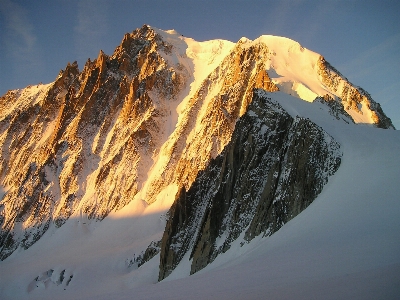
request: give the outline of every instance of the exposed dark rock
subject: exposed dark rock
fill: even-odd
[[[161,241],[156,241],[158,242],[152,241],[150,244],[143,253],[136,258],[137,266],[139,267],[150,260],[160,252],[160,247]]]
[[[270,235],[280,229],[284,224],[304,210],[319,194],[331,175],[338,169],[341,159],[341,154],[338,143],[322,129],[308,119],[290,116],[279,104],[268,98],[265,91],[257,90],[247,112],[237,123],[231,140],[222,153],[212,161],[205,170],[201,172],[188,191],[182,189],[171,209],[161,244],[159,281],[167,277],[182,259],[186,253],[190,252],[191,266],[191,273],[197,272],[215,259],[218,254],[229,249],[232,242],[242,234],[246,242],[261,234]]]
[[[355,123],[353,119],[347,112],[344,108],[342,102],[338,100],[333,98],[327,94],[326,95],[322,97],[318,97],[313,101],[315,102],[319,102],[324,104],[328,106],[329,108],[329,113],[333,116],[338,120],[342,119],[344,121],[347,123]]]

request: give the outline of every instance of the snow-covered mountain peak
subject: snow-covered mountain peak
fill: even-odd
[[[254,41],[254,43],[262,43],[266,45],[271,53],[268,59],[267,71],[270,75],[274,83],[276,83],[280,89],[282,91],[307,101],[312,102],[318,96],[324,95],[328,91],[324,90],[316,74],[316,63],[320,55],[303,47],[299,43],[288,38],[268,35],[264,35]]]
[[[101,51],[94,61],[88,60],[81,72],[76,63],[68,64],[52,84],[10,92],[1,98],[0,134],[2,186],[7,186],[8,192],[2,196],[2,239],[9,242],[1,250],[4,257],[20,246],[29,247],[54,223],[59,227],[72,215],[83,213],[90,218],[103,219],[112,211],[118,210],[132,201],[156,202],[167,194],[171,197],[182,187],[189,188],[199,172],[205,169],[211,158],[218,156],[229,142],[237,121],[246,111],[253,98],[253,89],[259,88],[272,92],[279,91],[309,101],[318,98],[319,103],[337,101],[338,105],[327,105],[335,116],[346,114],[343,119],[388,128],[392,127],[390,120],[364,90],[354,86],[318,54],[287,38],[266,35],[252,41],[243,37],[237,44],[222,39],[199,42],[171,30],[165,31],[145,25],[123,36],[121,43],[110,56]],[[34,208],[37,203],[47,203],[37,214]],[[20,231],[18,222],[23,222],[25,230]]]
[[[165,31],[154,27],[150,27],[167,42],[173,46],[180,55],[182,57],[188,56],[187,57],[193,65],[193,69],[192,69],[194,78],[193,83],[202,82],[221,62],[223,58],[225,58],[235,45],[234,43],[226,40],[218,39],[200,42],[189,37],[185,37],[176,31],[174,30],[167,30]],[[191,88],[192,92],[197,89],[198,85],[194,84]]]
[[[318,97],[324,97],[328,95],[331,99],[341,102],[347,112],[357,124],[374,124],[379,127],[388,128],[394,128],[390,121],[384,114],[381,109],[365,91],[353,85],[341,74],[335,69],[319,54],[304,47],[297,41],[284,37],[269,35],[263,35],[253,41],[243,37],[236,44],[225,40],[213,40],[201,42],[185,37],[174,30],[162,30],[146,25],[133,33],[133,37],[140,37],[156,41],[159,46],[160,55],[172,65],[183,64],[191,71],[193,76],[190,87],[189,95],[193,95],[207,76],[222,63],[224,58],[236,51],[253,51],[249,48],[261,45],[267,49],[266,53],[259,55],[258,60],[263,62],[263,67],[273,82],[281,91],[309,102],[313,101]]]
[[[272,50],[280,52],[285,51],[291,52],[295,52],[300,51],[301,53],[304,49],[300,44],[300,43],[289,38],[280,36],[270,35],[261,35],[261,36],[254,40],[254,42],[260,42],[264,43],[269,46]]]
[[[377,191],[382,185],[396,200],[398,175],[396,148],[388,142],[397,137],[395,131],[382,131],[352,124],[359,123],[392,129],[391,122],[366,91],[353,85],[320,55],[287,38],[267,35],[253,40],[242,38],[236,43],[224,40],[197,41],[172,30],[165,31],[146,25],[125,35],[111,56],[101,51],[96,59],[87,61],[81,71],[76,63],[68,64],[52,83],[11,91],[0,98],[0,259],[0,298],[97,298],[97,294],[112,293],[122,286],[132,288],[157,289],[156,280],[178,278],[228,262],[265,236],[269,236],[281,228],[291,231],[284,225],[321,195],[329,200],[322,207],[323,218],[313,211],[311,221],[301,223],[308,236],[313,236],[315,227],[337,228],[337,216],[350,215],[349,220],[340,224],[340,232],[347,232],[358,212],[353,207],[365,208],[364,200],[379,199],[384,195]],[[363,223],[384,229],[383,222],[370,221],[384,205],[373,204],[373,213],[366,212]],[[391,178],[369,176],[377,170],[391,173]],[[299,243],[293,243],[289,260],[295,260]],[[327,251],[333,239],[323,233],[314,239],[327,239]],[[341,267],[347,275],[349,269],[343,262]],[[279,250],[278,260],[287,261]],[[341,251],[336,251],[335,257],[340,260]],[[377,157],[382,145],[385,152]],[[273,234],[265,243],[275,240]]]

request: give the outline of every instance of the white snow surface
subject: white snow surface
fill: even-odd
[[[53,81],[52,83],[44,84],[32,85],[27,87],[23,89],[18,89],[11,92],[15,92],[15,101],[6,104],[0,114],[1,117],[10,114],[17,109],[22,110],[30,105],[35,104],[44,98],[43,97],[46,93],[54,83]]]
[[[225,254],[220,254],[213,263],[194,275],[188,277],[190,265],[188,258],[184,259],[175,271],[165,281],[157,283],[159,255],[139,268],[128,267],[128,261],[139,254],[153,241],[160,240],[165,224],[165,214],[171,203],[171,195],[176,193],[176,186],[168,187],[151,206],[137,198],[120,211],[114,212],[101,222],[90,221],[84,216],[75,216],[59,229],[50,228],[40,241],[27,250],[18,250],[0,264],[0,299],[245,299],[398,299],[400,295],[400,217],[399,185],[400,173],[400,132],[393,130],[386,130],[350,124],[337,120],[328,114],[326,106],[320,103],[308,103],[279,91],[267,95],[278,101],[290,114],[309,118],[323,128],[340,143],[343,151],[342,164],[318,197],[308,208],[269,238],[257,238],[241,247],[239,238]],[[65,278],[60,284],[61,273]],[[67,279],[73,276],[67,285]]]
[[[267,70],[273,82],[278,85],[281,91],[292,95],[307,101],[312,102],[318,95],[322,96],[328,93],[320,81],[317,75],[317,62],[320,55],[303,47],[299,43],[287,38],[268,35],[264,35],[250,43],[263,43],[267,45],[271,54],[269,60],[269,65],[267,65]]]
[[[191,38],[185,37],[174,30],[169,30],[165,31],[152,27],[158,34],[160,34],[165,41],[173,45],[181,57],[186,57],[192,66],[193,78],[194,76],[190,89],[191,93],[185,98],[190,98],[194,92],[196,92],[202,82],[221,62],[229,53],[235,45],[235,43],[225,40],[220,39],[198,42]]]

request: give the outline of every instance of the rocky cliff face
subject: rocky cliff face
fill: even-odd
[[[261,109],[259,119],[246,112],[253,99],[254,87],[270,92],[281,91],[300,96],[305,89],[309,97],[329,95],[318,100],[328,103],[335,117],[360,123],[359,112],[374,118],[375,125],[391,129],[391,122],[367,93],[347,82],[343,77],[316,54],[288,39],[270,36],[251,41],[244,38],[235,44],[224,40],[196,42],[172,31],[165,32],[145,25],[125,36],[112,55],[107,55],[101,51],[95,60],[88,60],[81,71],[75,62],[66,66],[53,83],[11,91],[0,98],[0,259],[4,259],[19,247],[26,249],[34,243],[51,227],[60,227],[71,217],[99,221],[133,201],[144,201],[149,205],[168,195],[169,201],[180,195],[176,205],[195,207],[198,200],[191,191],[192,184],[208,176],[227,176],[219,180],[231,182],[219,192],[218,201],[224,202],[231,193],[235,199],[230,209],[223,203],[219,209],[228,210],[232,216],[222,223],[214,218],[220,214],[210,209],[204,210],[200,219],[213,233],[203,233],[198,241],[184,242],[201,247],[193,249],[193,257],[200,257],[194,265],[193,272],[205,265],[204,256],[210,261],[243,231],[243,224],[250,226],[246,239],[270,229],[275,230],[280,224],[268,214],[269,225],[258,226],[250,220],[268,217],[254,215],[262,190],[283,188],[284,184],[270,181],[268,189],[262,182],[249,182],[247,187],[237,187],[238,172],[248,172],[233,161],[214,174],[208,166],[211,159],[221,160],[220,155],[231,140],[238,119],[243,116],[247,120],[256,122],[260,133],[252,132],[249,136],[272,139],[258,151],[253,140],[241,140],[244,149],[224,150],[237,160],[239,154],[251,157],[262,157],[267,149],[275,149],[277,156],[264,167],[282,173],[278,159],[291,160],[284,155],[300,155],[304,148],[300,145],[298,150],[287,146],[292,152],[272,147],[278,143],[275,138],[285,145],[296,136],[284,134],[272,138],[273,127],[283,132],[289,128],[306,137],[306,131],[319,131],[306,120],[292,119],[273,103],[268,104],[268,113]],[[307,186],[306,191],[290,186],[291,199],[297,203],[311,201],[311,184],[318,190],[325,179],[301,183]],[[223,231],[229,229],[229,236],[218,247],[210,248],[207,255],[200,254],[207,237],[213,239]],[[171,238],[180,232],[182,224],[174,218],[167,224],[173,233]],[[183,212],[173,209],[185,224],[196,224]],[[161,255],[175,255],[172,265],[177,263],[183,250],[167,253]],[[301,205],[282,218],[286,221],[306,205]],[[292,162],[300,167],[306,166],[307,156],[300,162]],[[262,177],[264,170],[252,170]],[[204,193],[196,183],[197,193]],[[182,202],[188,192],[188,203]],[[242,128],[243,132],[251,132],[250,128]],[[235,137],[231,143],[236,143],[240,137]],[[254,106],[252,110],[255,115],[258,106]],[[268,119],[260,116],[271,113]],[[239,220],[237,226],[230,219]],[[179,222],[175,229],[171,222]],[[306,193],[306,198],[295,195]],[[314,142],[305,138],[311,146]]]
[[[218,254],[228,250],[232,242],[241,237],[244,241],[248,241],[261,234],[266,236],[276,232],[279,228],[306,208],[319,194],[331,175],[338,169],[341,159],[340,146],[335,140],[310,120],[291,116],[263,90],[257,90],[246,114],[238,121],[230,142],[219,156],[212,160],[206,169],[202,171],[188,190],[181,190],[169,212],[169,217],[161,244],[159,281],[167,277],[187,253],[190,253],[191,267],[191,274],[203,268],[214,260]]]
[[[252,47],[245,47],[239,42],[229,55],[225,57],[221,64],[206,77],[194,95],[188,99],[185,108],[182,112],[175,130],[160,152],[160,156],[164,156],[167,160],[161,161],[157,169],[159,173],[156,177],[150,178],[146,184],[148,202],[153,202],[160,188],[172,184],[181,187],[189,188],[196,177],[199,170],[203,170],[207,165],[210,159],[217,156],[224,148],[230,139],[237,120],[246,110],[248,105],[251,101],[253,88],[263,88],[269,91],[275,91],[279,90],[271,81],[265,70],[265,62],[259,59],[260,56],[265,56],[268,51],[267,46],[259,45]]]
[[[332,93],[337,96],[338,99],[344,107],[346,112],[351,115],[354,119],[358,119],[358,116],[366,114],[372,121],[372,122],[376,127],[388,129],[395,129],[390,119],[384,113],[379,103],[375,102],[367,92],[361,88],[353,85],[338,71],[325,60],[321,55],[317,63],[318,69],[318,74],[320,77],[322,83],[327,86]]]
[[[87,62],[81,73],[76,63],[69,65],[59,75],[54,83],[44,87],[36,87],[36,94],[30,92],[33,88],[8,93],[0,100],[2,111],[0,122],[1,135],[0,142],[2,153],[0,160],[2,185],[6,187],[7,191],[0,203],[0,223],[2,228],[0,236],[1,258],[5,258],[19,246],[26,248],[39,239],[52,223],[59,228],[75,211],[92,219],[103,219],[111,210],[121,208],[135,196],[143,183],[154,153],[159,149],[167,137],[165,125],[170,116],[171,107],[177,106],[174,102],[189,83],[191,76],[187,66],[179,63],[171,64],[164,59],[163,55],[175,56],[173,46],[162,40],[153,29],[146,26],[126,35],[111,57],[101,52],[96,60]]]

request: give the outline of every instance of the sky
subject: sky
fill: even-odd
[[[135,0],[48,0],[36,1],[0,0],[0,96],[10,90],[40,83],[49,83],[55,80],[60,70],[65,68],[68,62],[77,61],[81,69],[88,58],[95,59],[101,49],[107,54],[112,54],[116,46],[120,44],[124,34],[146,24],[165,30],[174,29],[183,35],[199,41],[214,39],[225,39],[236,43],[242,36],[253,39],[265,34],[283,36],[296,40],[303,46],[320,54],[354,84],[368,91],[374,100],[380,103],[384,111],[392,120],[396,128],[400,129],[400,22],[398,18],[400,11],[400,0],[322,0],[318,1],[304,0],[222,0],[218,1],[170,0]]]

